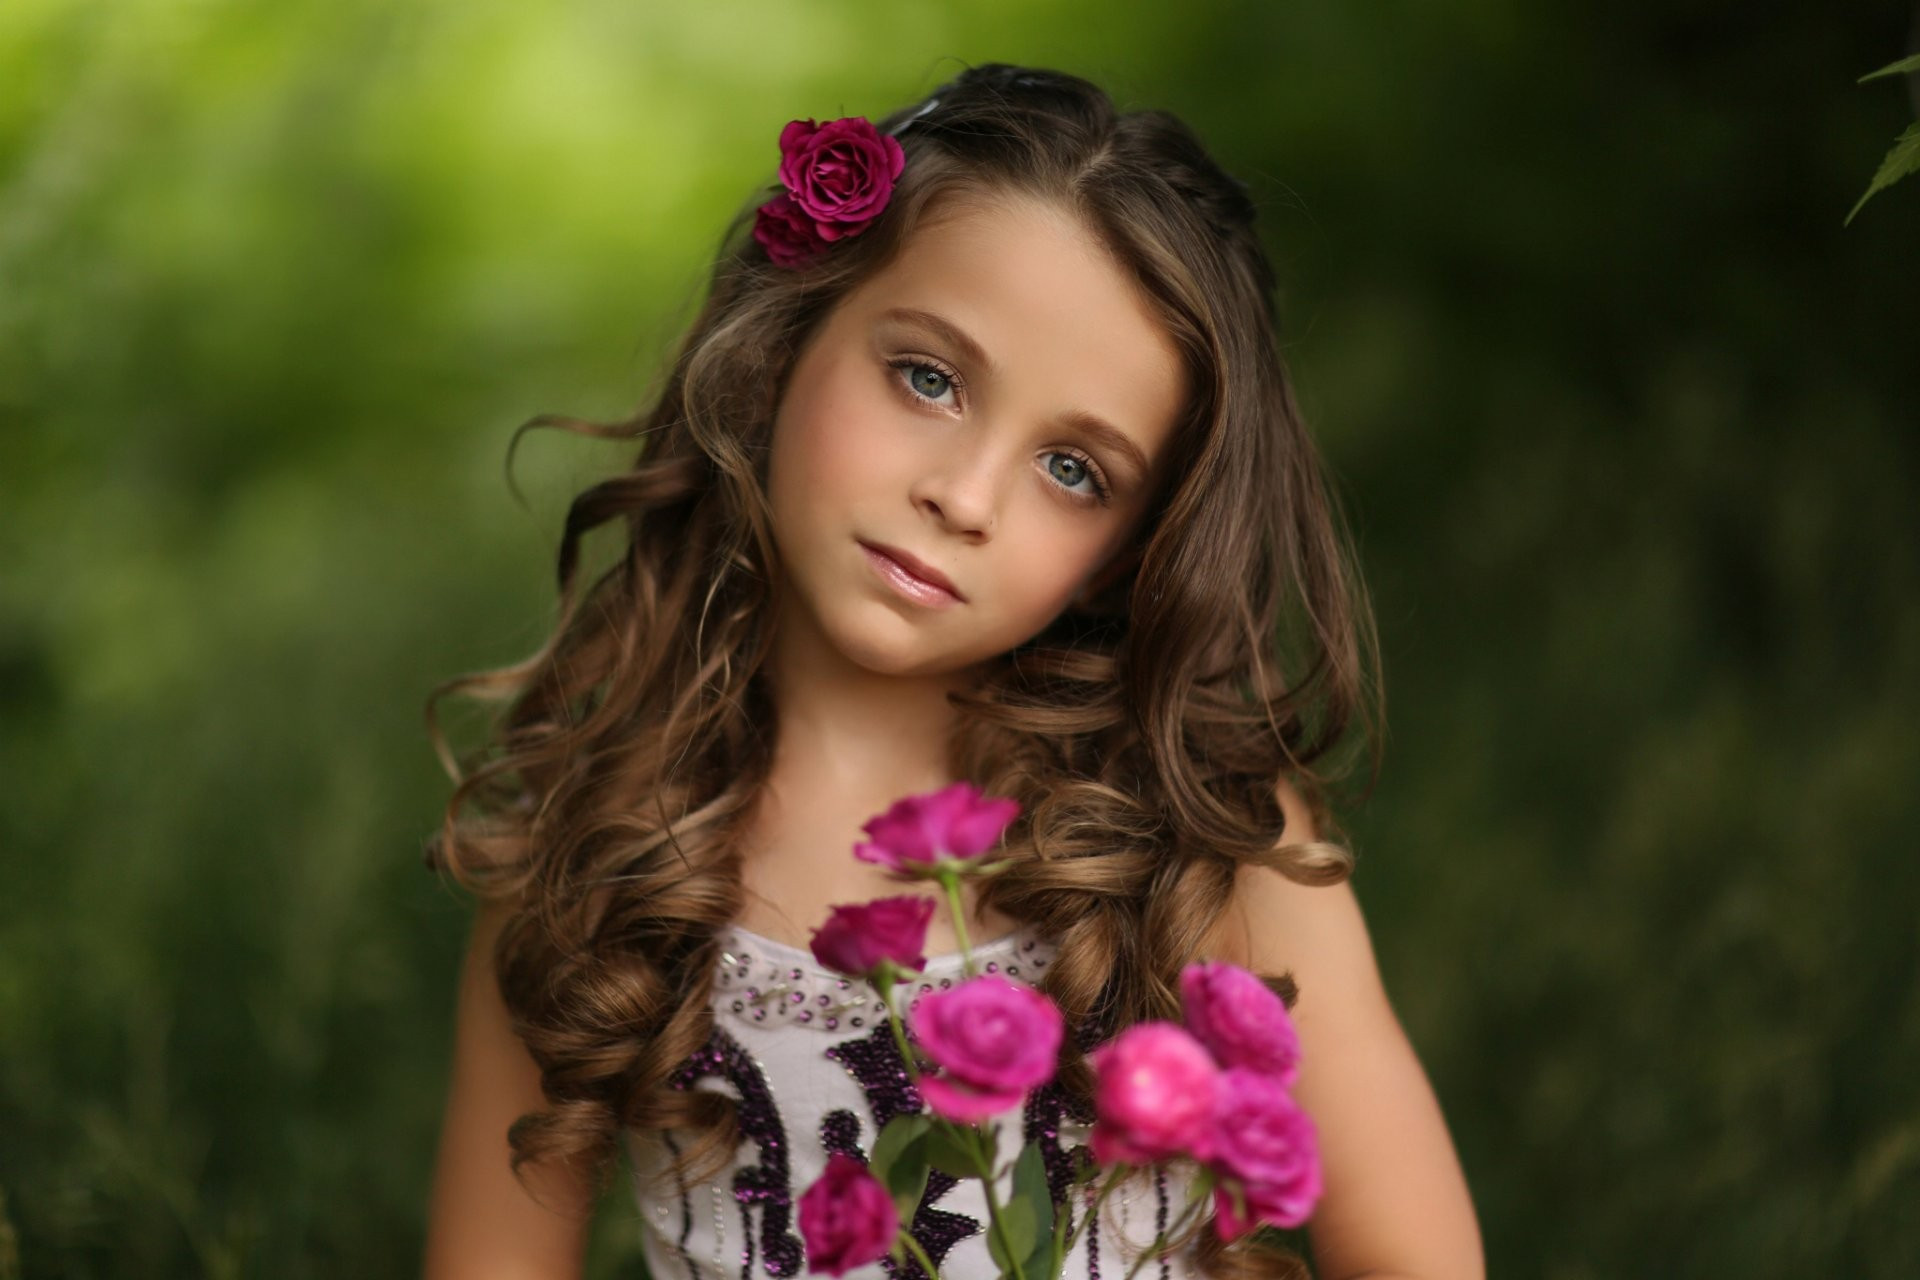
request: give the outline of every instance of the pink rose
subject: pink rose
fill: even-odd
[[[814,234],[813,223],[786,194],[781,193],[759,207],[753,234],[754,238],[764,247],[770,260],[783,267],[796,266],[813,258],[825,248],[825,243]]]
[[[790,121],[783,130],[779,142],[783,157],[778,176],[800,211],[814,221],[817,234],[827,242],[858,233],[883,210],[905,163],[904,151],[897,139],[879,133],[869,120],[853,115],[818,125],[811,119]]]
[[[1315,1128],[1310,1119],[1275,1076],[1237,1066],[1222,1072],[1216,1093],[1215,1120],[1216,1148],[1212,1164],[1227,1180],[1216,1192],[1217,1227],[1223,1239],[1232,1240],[1260,1221],[1287,1228],[1300,1225],[1309,1217],[1322,1189]],[[1249,1216],[1243,1218],[1232,1206],[1231,1184],[1238,1182],[1247,1198]]]
[[[1138,1023],[1087,1055],[1095,1074],[1096,1123],[1088,1140],[1092,1155],[1102,1165],[1120,1162],[1142,1166],[1160,1158],[1185,1154],[1204,1160],[1212,1156],[1214,1093],[1220,1072],[1208,1051],[1182,1027],[1164,1020]]]
[[[1045,994],[993,974],[963,982],[951,990],[922,995],[909,1010],[910,1027],[918,1044],[946,1075],[921,1078],[920,1091],[930,1109],[948,1119],[967,1124],[1018,1106],[1026,1092],[1052,1078],[1064,1034],[1064,1019]]]
[[[889,1193],[861,1161],[842,1152],[831,1155],[821,1176],[800,1196],[797,1221],[805,1246],[809,1273],[824,1271],[836,1276],[886,1256],[899,1230],[898,1212]]]
[[[778,175],[786,190],[759,207],[753,234],[776,264],[793,267],[815,256],[836,240],[860,234],[885,208],[904,165],[904,150],[895,138],[880,134],[869,121],[856,115],[817,125],[813,119],[789,121],[780,135],[782,159]]]
[[[906,895],[873,900],[863,904],[835,905],[827,922],[813,932],[811,952],[822,965],[838,972],[856,976],[870,974],[884,960],[916,970],[924,967],[927,928],[936,904],[933,898],[922,895]]]
[[[1222,1067],[1244,1067],[1276,1077],[1282,1085],[1291,1087],[1297,1078],[1300,1049],[1298,1038],[1283,1001],[1252,972],[1227,964],[1205,963],[1188,965],[1180,975],[1186,1026],[1210,1050]]]
[[[1284,1228],[1298,1227],[1309,1220],[1321,1191],[1320,1174],[1316,1163],[1309,1180],[1305,1180],[1296,1188],[1273,1188],[1248,1184],[1240,1187],[1248,1211],[1244,1216],[1234,1207],[1232,1182],[1217,1183],[1214,1190],[1215,1211],[1214,1229],[1223,1241],[1231,1242],[1262,1223]]]
[[[992,849],[1021,809],[1015,800],[985,798],[970,782],[962,781],[933,792],[905,796],[862,827],[873,840],[856,844],[854,854],[860,860],[905,871],[913,864],[930,865],[942,857],[967,859]]]

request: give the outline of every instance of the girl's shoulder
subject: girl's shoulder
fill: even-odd
[[[1387,996],[1365,920],[1350,880],[1305,886],[1267,867],[1242,865],[1220,933],[1221,958],[1259,974],[1291,977],[1298,996],[1290,1011],[1300,1041],[1300,1078],[1294,1094],[1317,1126],[1327,1184],[1313,1223],[1313,1237],[1366,1242],[1348,1250],[1347,1261],[1355,1270],[1482,1277],[1481,1245],[1470,1196],[1433,1088]],[[1284,783],[1280,792],[1290,844],[1318,839],[1308,805]],[[1436,1260],[1445,1260],[1447,1270],[1431,1271]]]
[[[1243,863],[1238,869],[1229,905],[1215,924],[1206,952],[1207,958],[1263,973],[1286,973],[1291,967],[1285,959],[1293,951],[1289,941],[1300,942],[1315,932],[1311,921],[1300,918],[1344,918],[1347,946],[1352,945],[1350,907],[1358,910],[1347,882],[1329,886],[1304,886],[1269,868]],[[1294,783],[1283,777],[1276,783],[1276,794],[1285,817],[1284,844],[1313,843],[1321,838],[1313,807]],[[1345,891],[1328,896],[1331,889]]]

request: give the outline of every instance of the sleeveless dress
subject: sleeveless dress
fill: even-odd
[[[710,1181],[686,1186],[663,1172],[678,1146],[669,1131],[628,1131],[646,1260],[653,1280],[753,1280],[809,1274],[797,1216],[798,1200],[837,1151],[865,1160],[881,1127],[895,1115],[922,1109],[918,1092],[904,1070],[884,1006],[868,985],[825,970],[809,953],[736,926],[724,929],[713,1003],[716,1026],[707,1044],[675,1071],[672,1087],[718,1090],[740,1100],[741,1140],[729,1165]],[[1156,1172],[1140,1171],[1113,1191],[1065,1260],[1064,1280],[1121,1280],[1157,1231],[1179,1219],[1192,1178],[1192,1165],[1177,1162]],[[946,1280],[991,1280],[997,1273],[986,1246],[987,1206],[980,1182],[933,1171],[909,1228]],[[1011,1162],[1028,1139],[1039,1140],[1058,1215],[1067,1196],[1074,1196],[1072,1226],[1080,1224],[1098,1185],[1069,1188],[1074,1150],[1087,1142],[1091,1119],[1050,1083],[991,1121],[1001,1127],[999,1165]],[[973,949],[977,969],[1036,986],[1056,949],[1030,925]],[[965,978],[959,952],[929,958],[921,978],[898,989],[896,1004],[951,986]],[[1141,1266],[1135,1280],[1191,1280],[1202,1275],[1187,1250]],[[887,1258],[846,1272],[850,1280],[925,1280],[923,1268],[911,1256],[903,1266]],[[1011,1173],[995,1183],[1000,1204],[1011,1195]]]

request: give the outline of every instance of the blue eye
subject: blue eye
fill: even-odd
[[[903,359],[890,363],[892,367],[902,372],[904,382],[912,393],[922,399],[937,403],[941,400],[944,393],[937,384],[942,384],[957,393],[963,385],[958,375],[928,361],[917,359]],[[927,391],[925,382],[916,381],[929,374],[936,384],[934,392]]]
[[[904,357],[889,362],[889,366],[900,372],[899,380],[915,400],[941,406],[946,390],[957,394],[964,389],[964,383],[959,374],[925,358]],[[1092,457],[1079,450],[1065,449],[1052,451],[1055,459],[1065,458],[1078,471],[1077,475],[1070,471],[1070,480],[1061,481],[1053,466],[1049,466],[1049,473],[1069,497],[1081,503],[1107,505],[1112,499],[1112,490],[1102,470]],[[1076,487],[1075,480],[1089,480],[1093,486],[1091,490]],[[928,377],[932,382],[934,391],[926,390]]]
[[[1065,459],[1071,466],[1069,473],[1073,480],[1084,479],[1092,481],[1093,492],[1087,495],[1088,500],[1105,504],[1111,500],[1111,491],[1103,476],[1090,457],[1077,451],[1054,451],[1054,459]],[[1063,482],[1064,487],[1074,491],[1074,483]]]

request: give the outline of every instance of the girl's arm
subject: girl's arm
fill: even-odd
[[[1301,1041],[1301,1071],[1294,1095],[1317,1125],[1325,1190],[1307,1228],[1320,1280],[1414,1277],[1424,1280],[1484,1280],[1485,1270],[1481,1237],[1467,1185],[1436,1097],[1384,991],[1363,917],[1350,884],[1304,887],[1267,868],[1242,866],[1225,934],[1229,955],[1257,973],[1292,973],[1300,993],[1292,1016]],[[1283,780],[1280,795],[1290,841],[1316,838],[1311,815],[1297,792]]]
[[[536,1065],[511,1026],[493,971],[491,950],[506,916],[505,907],[485,903],[479,910],[463,966],[458,1003],[453,1069],[433,1184],[424,1272],[426,1280],[577,1280],[581,1273],[594,1198],[587,1180],[548,1168],[525,1167],[542,1200],[535,1200],[510,1171],[507,1131],[514,1119],[545,1106]]]

